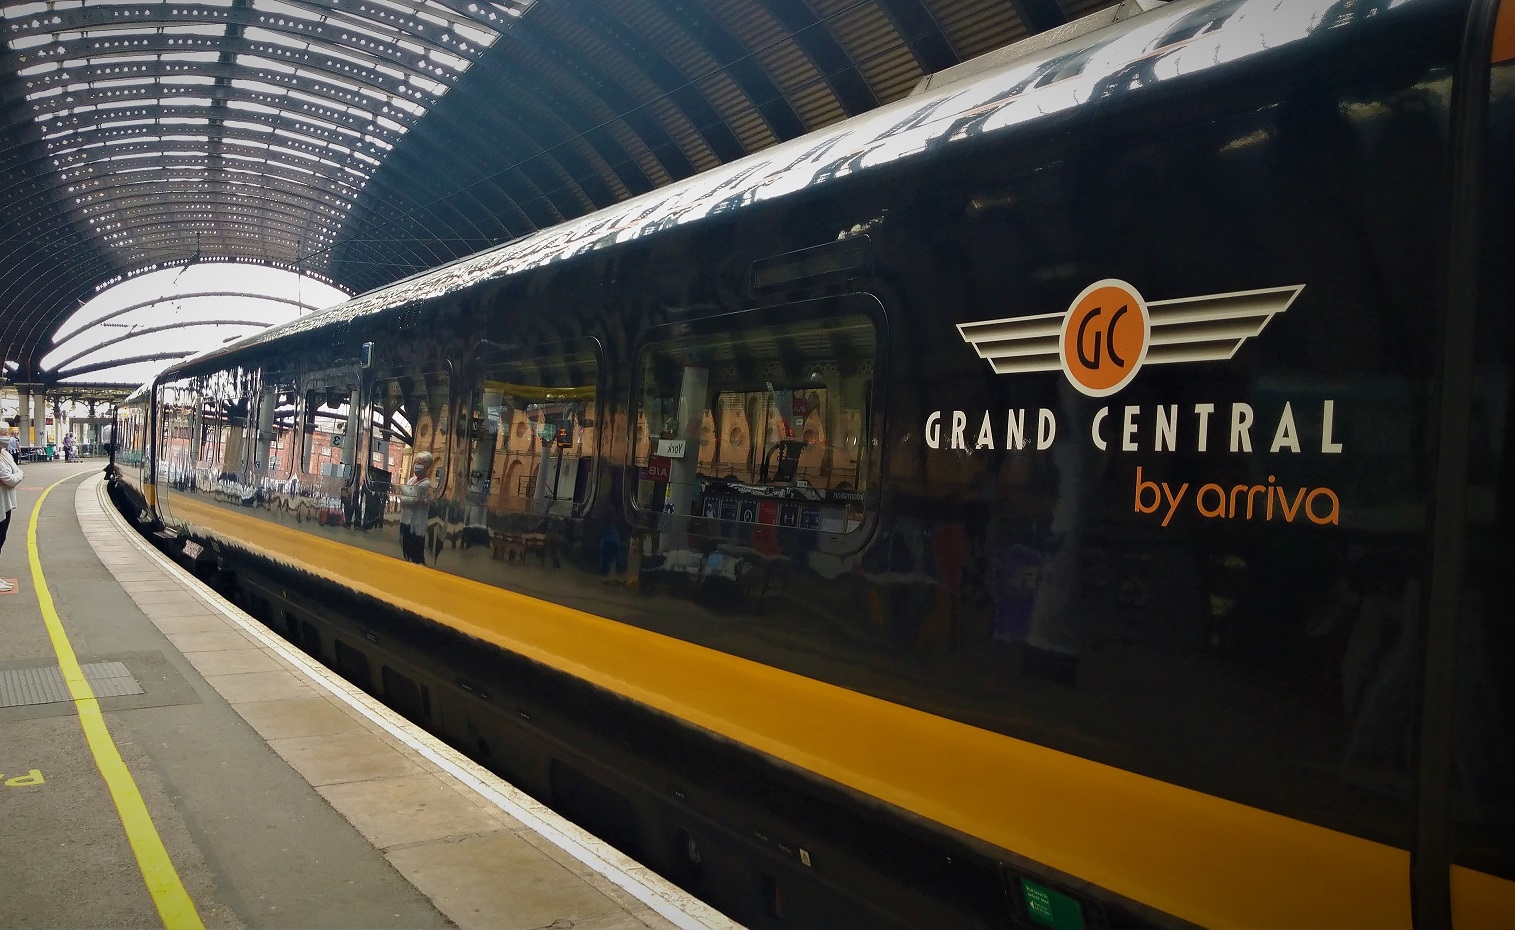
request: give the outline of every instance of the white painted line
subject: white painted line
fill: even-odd
[[[91,481],[97,482],[97,496],[102,510],[132,544],[213,609],[280,656],[318,686],[349,706],[515,819],[599,874],[683,930],[744,930],[743,926],[560,815],[382,704],[341,677],[290,646],[264,626],[178,566],[136,533],[108,500],[103,479],[98,476],[82,483],[79,497]]]

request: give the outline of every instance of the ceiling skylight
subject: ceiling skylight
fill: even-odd
[[[134,271],[189,252],[205,259],[248,254],[248,240],[263,241],[263,260],[321,271],[329,259],[324,247],[335,240],[361,189],[397,143],[530,3],[437,3],[429,0],[256,0],[245,6],[221,0],[182,3],[106,0],[6,3],[0,0],[0,33],[16,58],[27,103],[74,219],[101,232],[117,266]],[[100,189],[100,181],[129,172],[133,183]]]

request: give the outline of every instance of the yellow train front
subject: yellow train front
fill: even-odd
[[[418,722],[752,927],[1510,927],[1515,919],[1515,647],[1509,627],[1512,481],[1511,172],[1515,31],[1496,3],[1184,0],[1031,51],[1012,49],[933,78],[906,100],[177,365],[122,407],[116,433],[115,492],[124,509],[266,623]]]

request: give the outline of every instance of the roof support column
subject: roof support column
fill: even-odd
[[[18,395],[18,443],[23,446],[31,446],[31,429],[30,392],[28,388],[18,385],[17,389]]]

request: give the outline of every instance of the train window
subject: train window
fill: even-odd
[[[633,459],[638,471],[634,499],[641,510],[705,518],[702,525],[710,535],[743,538],[762,526],[845,534],[861,528],[869,479],[868,428],[877,332],[869,318],[858,313],[783,325],[760,326],[652,345],[641,356],[641,384]]]
[[[257,446],[254,457],[255,466],[260,472],[269,490],[283,490],[272,486],[286,484],[291,475],[296,452],[296,412],[298,393],[292,385],[281,384],[275,378],[263,385],[257,398]]]
[[[179,490],[187,489],[193,480],[195,456],[193,434],[198,425],[199,415],[198,390],[191,380],[185,379],[163,385],[159,392],[160,414],[160,436],[157,453],[157,482]]]
[[[304,401],[304,458],[302,469],[305,475],[313,479],[344,479],[350,476],[355,459],[347,439],[356,391],[354,387],[344,385],[332,387],[322,387],[306,390]]]
[[[115,446],[115,454],[120,464],[135,466],[141,465],[145,453],[146,439],[144,426],[146,419],[146,408],[140,402],[129,406],[123,406],[117,420],[117,425],[110,437]]]
[[[226,481],[242,484],[248,475],[249,449],[247,443],[252,392],[249,387],[256,375],[238,369],[213,373],[196,380],[199,399],[198,422],[193,432],[198,443],[196,465],[200,488],[208,491],[219,482]]]
[[[197,473],[208,482],[219,476],[222,451],[228,439],[227,421],[224,401],[200,379],[199,386],[199,406],[195,413],[195,422],[191,434],[196,443],[195,465]]]
[[[468,479],[467,525],[505,532],[526,529],[506,514],[581,516],[592,498],[597,444],[597,361],[592,351],[569,351],[538,358],[484,365],[477,384],[470,430],[473,442]]]

